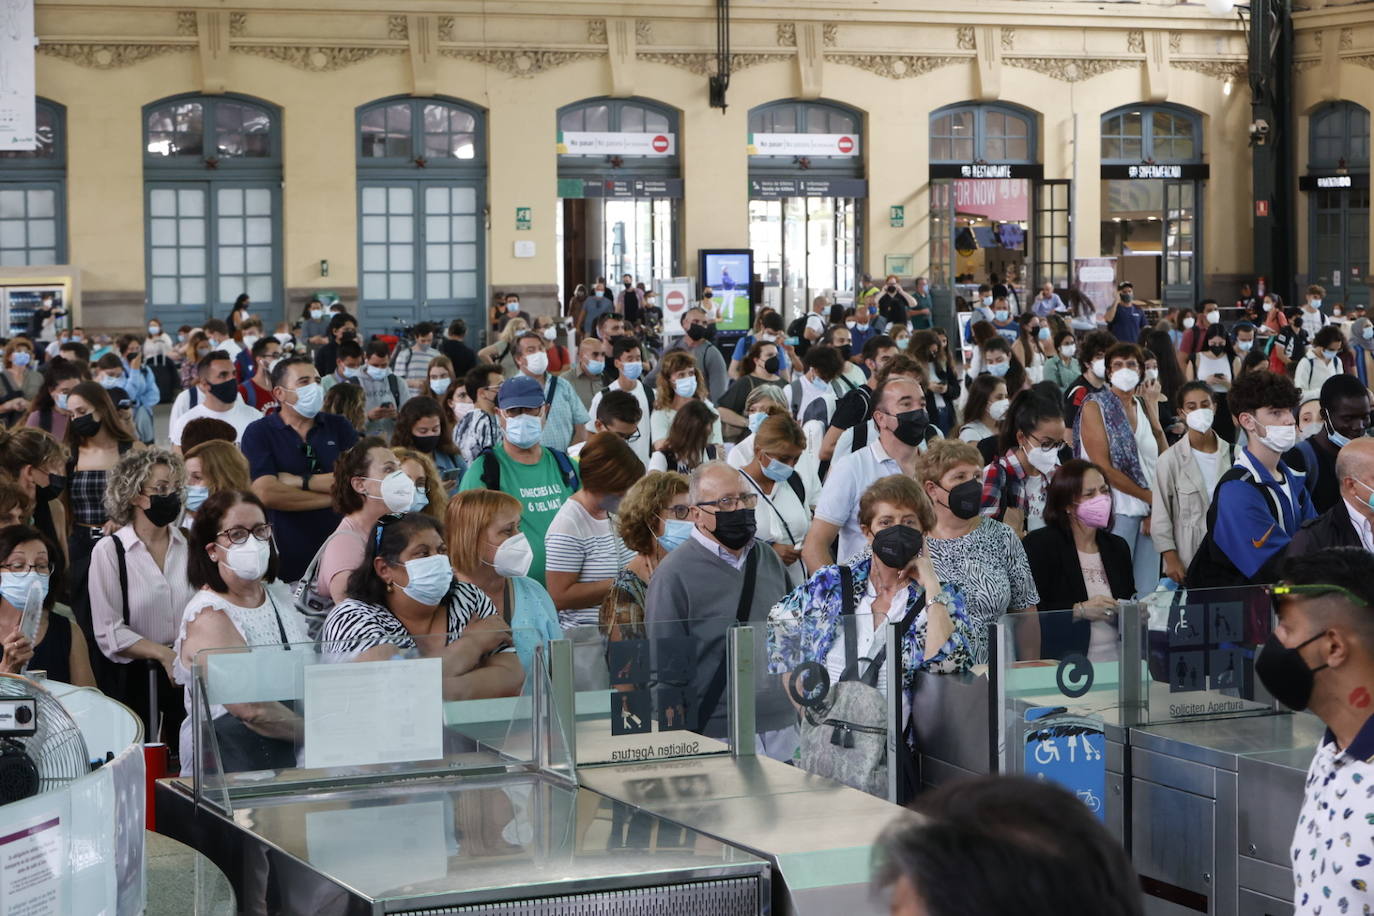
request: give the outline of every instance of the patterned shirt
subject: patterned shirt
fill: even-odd
[[[484,450],[495,447],[503,441],[504,433],[495,415],[474,409],[462,418],[454,432],[454,438],[464,462],[470,465]]]
[[[839,566],[831,565],[818,570],[812,577],[788,595],[769,612],[767,640],[769,673],[786,674],[805,662],[824,663],[839,633],[843,604]],[[945,605],[954,625],[950,639],[933,654],[928,655],[925,643],[927,615],[924,609],[916,616],[903,641],[903,687],[910,691],[917,670],[949,673],[968,669],[976,658],[987,658],[987,627],[971,627],[966,614],[964,598],[956,586],[946,584],[934,602]],[[852,564],[853,607],[858,608],[868,587],[872,558],[868,556]],[[902,613],[907,613],[924,594],[919,584],[910,583]]]
[[[566,451],[572,441],[575,428],[585,426],[591,419],[584,404],[569,381],[554,375],[547,374],[538,380],[545,391],[545,399],[548,406],[540,441],[543,446]]]
[[[1316,916],[1321,913],[1369,913],[1374,900],[1370,885],[1374,880],[1374,839],[1368,826],[1374,818],[1374,766],[1374,716],[1370,717],[1344,751],[1338,747],[1332,733],[1328,730],[1309,767],[1303,803],[1292,841],[1295,912],[1298,916]]]
[[[346,658],[383,644],[390,644],[405,649],[415,649],[414,639],[401,621],[386,607],[373,605],[354,599],[348,599],[335,605],[330,611],[320,637],[328,655]],[[495,605],[479,588],[455,578],[445,599],[447,619],[444,641],[446,645],[458,638],[471,621],[496,615]]]

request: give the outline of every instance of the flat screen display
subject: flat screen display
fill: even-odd
[[[752,326],[752,308],[750,290],[753,274],[753,251],[749,249],[701,249],[700,254],[700,277],[703,306],[709,306],[714,312],[718,331],[746,330]],[[713,292],[710,301],[704,298],[707,287]]]

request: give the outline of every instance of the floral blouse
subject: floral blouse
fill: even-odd
[[[807,662],[823,663],[836,640],[843,608],[841,593],[839,565],[824,566],[770,610],[767,642],[769,673],[784,674]],[[947,607],[953,626],[951,638],[932,655],[928,655],[925,643],[927,612],[922,609],[907,632],[903,642],[903,687],[910,691],[917,669],[946,674],[966,670],[980,658],[987,658],[987,628],[972,626],[967,616],[964,597],[958,587],[946,583],[935,601]],[[858,607],[867,589],[872,558],[867,556],[851,564],[854,608]],[[924,593],[917,583],[910,583],[903,613],[908,612]]]

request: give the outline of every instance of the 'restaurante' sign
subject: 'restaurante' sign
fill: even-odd
[[[674,133],[636,132],[559,132],[556,152],[561,155],[623,155],[653,157],[670,156],[676,154],[676,139]]]
[[[859,139],[854,135],[842,134],[763,133],[749,134],[748,154],[752,156],[808,156],[853,157],[859,155]]]

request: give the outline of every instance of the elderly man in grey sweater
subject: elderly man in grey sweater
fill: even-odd
[[[755,540],[754,504],[758,496],[737,470],[721,461],[702,464],[691,474],[689,497],[695,526],[690,537],[667,555],[652,577],[646,600],[646,626],[656,670],[664,669],[665,639],[692,639],[691,655],[686,660],[688,694],[692,699],[686,712],[688,727],[709,737],[722,738],[728,733],[728,690],[723,691],[728,630],[735,621],[754,625],[756,716],[756,750],[776,759],[790,760],[797,745],[796,716],[776,678],[766,676],[766,625],[769,609],[794,586],[777,554],[768,545]],[[754,582],[746,609],[740,605],[749,567],[754,566]]]

